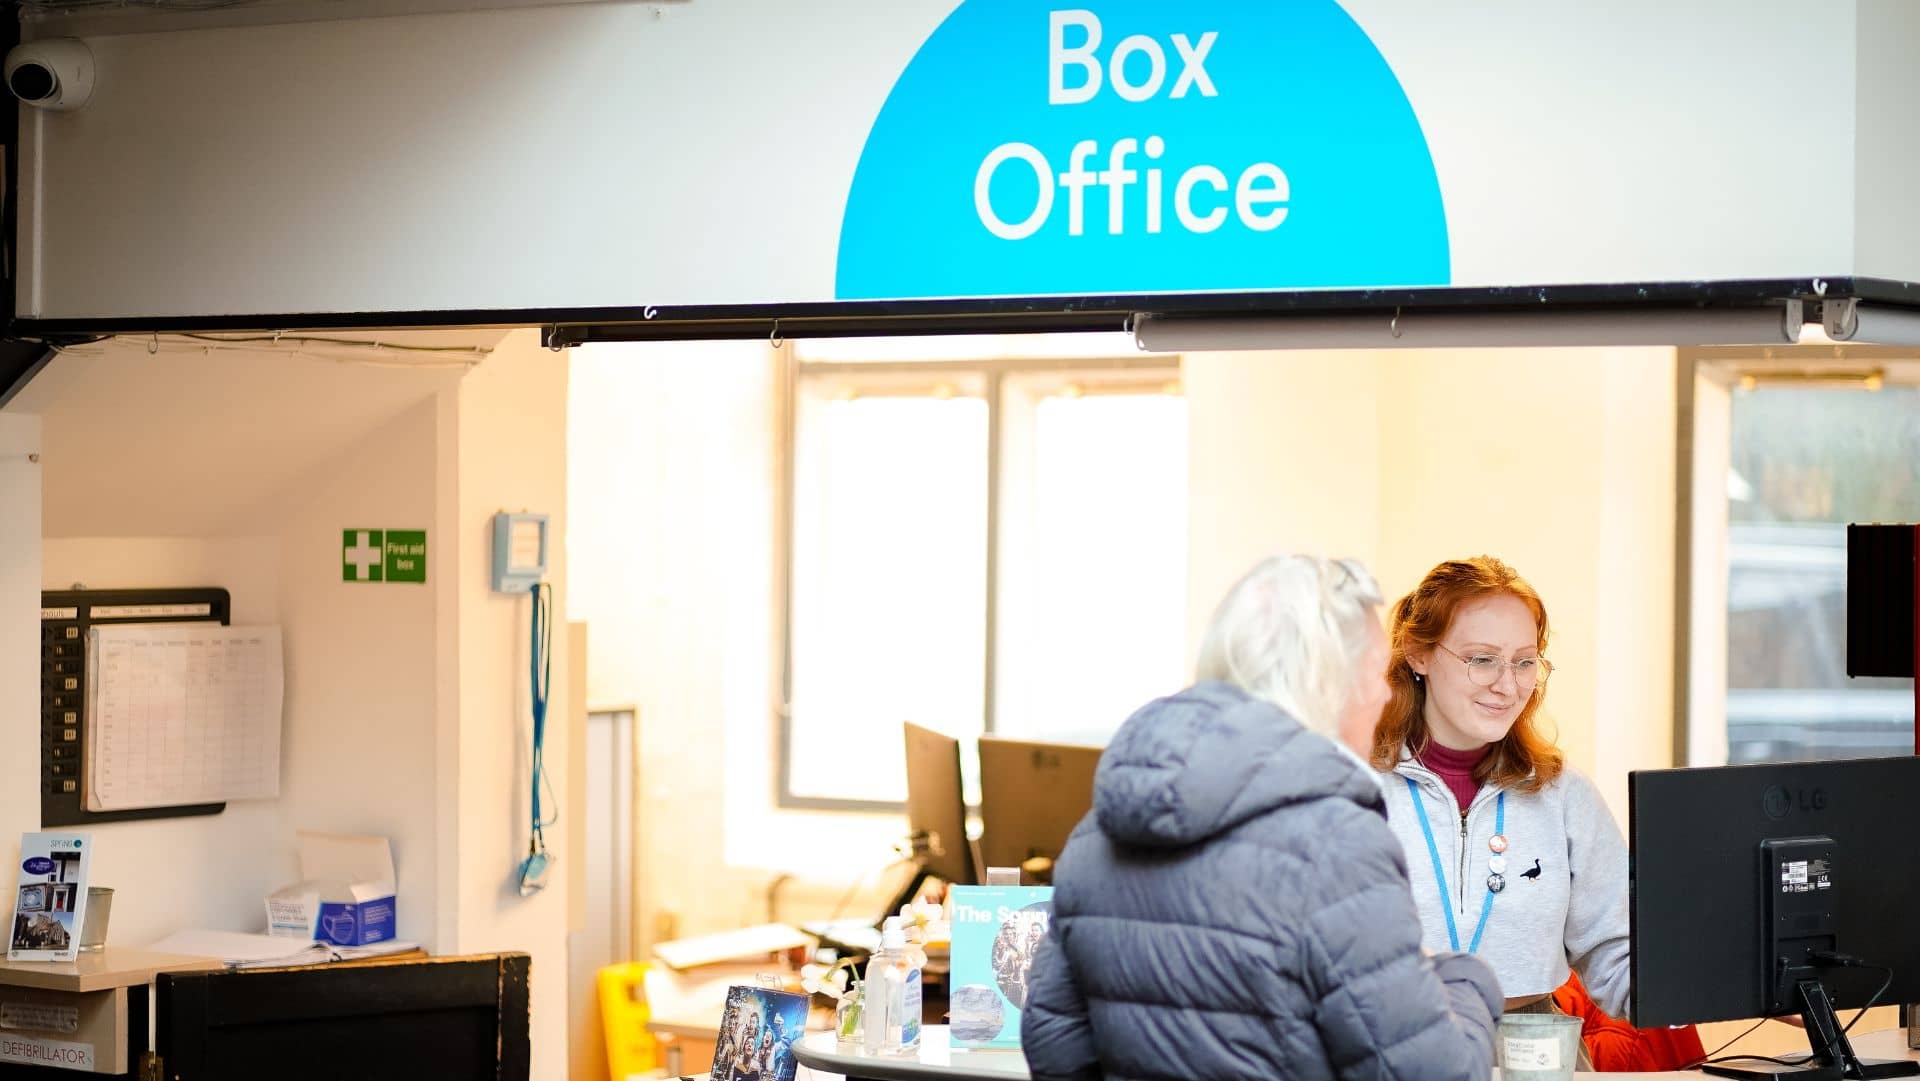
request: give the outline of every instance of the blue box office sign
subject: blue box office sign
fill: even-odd
[[[1450,275],[1445,204],[1420,124],[1393,72],[1363,30],[1332,0],[1266,5],[1235,0],[1119,0],[1077,8],[1047,10],[1019,0],[967,0],[939,26],[893,87],[865,143],[847,200],[838,249],[836,296],[841,299],[1174,292],[1448,284]]]

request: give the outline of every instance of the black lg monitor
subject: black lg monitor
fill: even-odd
[[[890,914],[914,899],[927,876],[935,877],[951,885],[970,885],[979,882],[968,837],[959,740],[913,723],[904,723],[907,784],[907,818],[913,851],[914,873],[888,910]]]
[[[1630,774],[1631,1019],[1641,1027],[1801,1015],[1813,1055],[1798,1067],[1752,1071],[1710,1065],[1709,1072],[1731,1077],[1887,1077],[1920,1073],[1916,1062],[1859,1063],[1834,1010],[1920,1001],[1920,849],[1912,835],[1920,820],[1920,757],[1645,771]]]
[[[987,867],[1018,867],[1035,857],[1056,860],[1073,829],[1091,808],[1095,773],[1102,751],[1099,747],[1027,741],[986,736],[979,740],[983,831],[981,844],[983,860]]]

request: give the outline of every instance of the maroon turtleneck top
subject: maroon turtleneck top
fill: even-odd
[[[1421,764],[1438,775],[1456,798],[1459,807],[1464,814],[1480,786],[1473,778],[1473,771],[1490,750],[1491,745],[1485,745],[1470,751],[1456,751],[1429,740],[1426,747],[1417,757]]]

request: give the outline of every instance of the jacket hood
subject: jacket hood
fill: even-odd
[[[1117,843],[1160,848],[1185,847],[1223,833],[1255,817],[1285,805],[1329,798],[1342,798],[1384,814],[1384,802],[1374,774],[1357,757],[1307,729],[1284,711],[1225,683],[1207,682],[1145,705],[1119,729],[1102,758],[1095,778],[1094,815],[1101,831]]]

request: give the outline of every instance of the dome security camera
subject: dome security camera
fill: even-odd
[[[19,44],[5,54],[4,77],[8,90],[23,103],[48,110],[70,110],[79,108],[89,100],[94,84],[95,66],[90,49],[83,41],[73,38],[53,38]]]

